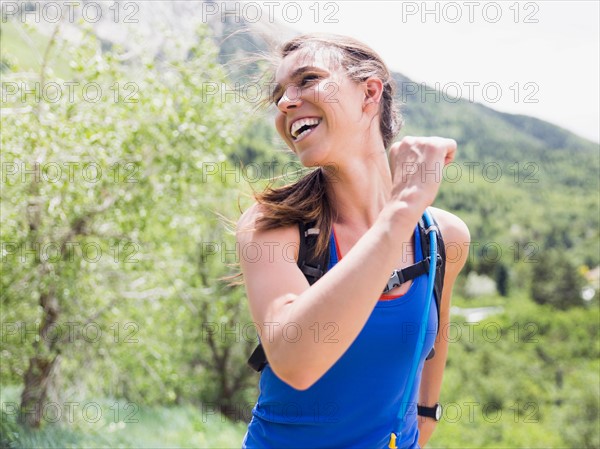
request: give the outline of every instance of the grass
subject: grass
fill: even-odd
[[[138,408],[123,401],[117,401],[107,398],[100,400],[81,401],[79,406],[72,406],[73,414],[63,411],[57,423],[46,423],[39,431],[26,431],[16,423],[16,415],[3,413],[12,410],[9,404],[18,402],[20,387],[2,387],[1,400],[3,409],[0,440],[2,448],[37,448],[41,449],[96,448],[240,448],[247,424],[241,423],[233,423],[217,413],[203,413],[202,408],[186,405],[175,407],[162,407],[158,406]],[[44,415],[49,421],[54,421],[54,409],[49,408]]]

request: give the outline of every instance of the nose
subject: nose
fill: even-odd
[[[278,102],[277,106],[282,112],[286,112],[290,109],[299,107],[302,102],[301,95],[301,91],[298,87],[294,86],[288,86],[285,90],[282,96]]]

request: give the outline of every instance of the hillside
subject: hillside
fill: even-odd
[[[437,101],[430,93],[426,98],[422,93],[421,85],[408,79],[400,74],[395,74],[395,79],[399,88],[399,99],[406,99],[403,109],[406,121],[405,132],[417,134],[439,134],[451,136],[460,144],[461,150],[458,154],[458,161],[477,161],[483,163],[496,162],[500,164],[506,173],[514,175],[516,171],[514,164],[536,163],[536,167],[529,168],[530,180],[538,179],[542,184],[548,182],[561,184],[566,187],[575,186],[598,190],[598,176],[599,156],[598,145],[555,125],[533,117],[503,113],[483,105],[463,99],[448,101],[442,94]],[[536,170],[540,171],[536,174],[532,174]]]

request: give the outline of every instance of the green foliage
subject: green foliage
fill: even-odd
[[[589,310],[576,308],[559,313],[550,305],[539,306],[522,296],[515,296],[505,303],[505,312],[478,322],[467,323],[455,316],[449,331],[441,336],[449,339],[449,354],[440,402],[446,406],[446,412],[431,440],[430,447],[574,447],[591,448],[600,445],[600,433],[597,425],[600,400],[600,376],[599,372],[600,346],[598,324],[600,314],[597,308]]]
[[[539,304],[549,304],[559,309],[565,309],[572,306],[582,305],[581,290],[584,284],[584,279],[580,274],[568,255],[554,251],[546,251],[540,254],[539,262],[533,266],[531,285],[531,297]]]
[[[246,124],[237,118],[240,108],[205,93],[207,84],[227,81],[216,59],[217,51],[204,28],[200,30],[188,60],[149,57],[124,58],[124,50],[116,48],[107,53],[90,32],[76,48],[66,46],[74,77],[66,80],[54,75],[51,58],[43,64],[44,71],[30,86],[40,89],[44,82],[78,82],[73,101],[67,94],[54,103],[42,95],[28,95],[19,112],[2,114],[3,175],[2,204],[3,242],[10,252],[3,255],[2,290],[3,322],[10,331],[2,342],[2,382],[20,383],[32,355],[50,351],[61,355],[61,369],[51,393],[61,398],[75,390],[97,396],[114,395],[139,404],[171,404],[183,401],[198,402],[202,399],[235,401],[250,385],[244,357],[254,341],[231,352],[223,341],[212,347],[203,333],[210,325],[227,326],[250,320],[239,288],[229,288],[217,279],[228,273],[222,255],[235,248],[233,238],[217,218],[217,212],[234,218],[239,186],[235,181],[207,169],[224,163],[237,139],[236,129]],[[50,336],[39,335],[49,311],[39,305],[40,295],[47,293],[53,297],[58,320]],[[92,83],[101,86],[102,95],[96,102],[86,101],[81,88]],[[32,78],[12,71],[9,79],[24,83]],[[38,343],[57,340],[54,350]],[[206,248],[217,248],[208,257]],[[25,176],[23,169],[34,170]]]
[[[75,90],[76,101],[36,102],[33,95],[15,111],[2,113],[3,180],[1,214],[4,247],[1,298],[3,331],[0,372],[3,385],[20,385],[31,356],[41,351],[39,330],[47,318],[39,302],[42,293],[54,292],[59,305],[61,368],[49,399],[59,401],[94,399],[102,405],[105,419],[93,426],[83,420],[47,426],[33,433],[15,424],[14,415],[2,414],[2,444],[23,447],[196,447],[239,446],[246,426],[230,424],[217,410],[234,419],[249,419],[248,408],[257,399],[257,379],[244,364],[256,341],[247,327],[251,322],[242,290],[218,281],[236,261],[234,238],[216,217],[216,212],[235,219],[250,200],[246,195],[285,173],[277,182],[292,182],[297,174],[284,165],[293,161],[279,147],[271,123],[207,93],[207,83],[228,82],[218,60],[227,61],[235,46],[215,48],[204,28],[184,61],[166,54],[130,57],[119,47],[108,51],[88,32],[78,49],[59,37],[52,45],[46,62],[35,56],[13,23],[3,24],[3,80],[97,83],[103,87],[102,99],[94,103],[83,101],[81,86]],[[460,179],[447,174],[436,204],[457,214],[468,224],[473,239],[465,271],[456,283],[454,303],[463,306],[502,305],[506,312],[475,325],[454,318],[454,333],[443,385],[442,402],[451,405],[430,442],[432,447],[598,447],[599,357],[597,298],[589,308],[568,306],[579,303],[578,266],[599,264],[598,155],[591,143],[538,120],[502,114],[469,102],[425,101],[407,97],[405,133],[447,135],[459,140]],[[471,271],[494,279],[500,296],[464,298],[466,276]],[[139,424],[112,419],[115,403],[136,405]],[[48,39],[32,30],[26,30],[42,56]],[[484,164],[499,164],[503,174],[496,182],[483,170]],[[39,177],[21,174],[20,164],[35,171],[34,162],[40,162]],[[92,169],[83,176],[82,165],[94,163],[103,170],[100,179]],[[101,250],[101,259],[80,252],[83,245]],[[54,162],[63,168],[61,180],[50,181]],[[18,402],[18,389],[9,390],[9,399],[3,393],[2,402]],[[36,246],[57,244],[58,252],[35,251]],[[68,164],[77,164],[73,181],[68,178]],[[61,243],[73,243],[72,253],[62,251]],[[478,163],[471,178],[466,162]],[[260,167],[258,178],[248,173],[254,165]],[[258,41],[242,39],[252,50]],[[77,324],[70,335],[67,323]],[[23,256],[13,248],[30,250]],[[37,77],[22,72],[34,69]]]
[[[600,155],[597,145],[558,127],[534,118],[501,113],[464,99],[454,100],[440,94],[437,98],[430,93],[425,97],[423,87],[396,73],[395,78],[400,89],[399,99],[405,103],[403,109],[406,125],[402,133],[408,135],[437,135],[450,136],[458,142],[457,161],[444,170],[444,182],[436,201],[436,205],[454,212],[468,224],[474,243],[467,268],[492,277],[499,275],[497,265],[501,264],[507,269],[512,284],[521,288],[528,285],[532,278],[531,269],[545,252],[552,249],[568,253],[576,266],[583,265],[594,267],[600,264],[600,223],[597,194],[600,180]],[[496,258],[497,248],[501,250]]]
[[[43,63],[43,56],[48,44],[48,37],[38,31],[36,28],[26,21],[24,23],[20,20],[8,20],[4,19],[2,22],[1,34],[2,60],[4,62],[1,73],[5,74],[16,71],[31,72],[39,73]],[[69,60],[62,54],[63,46],[59,43],[55,47],[51,49],[51,55],[58,62],[51,67],[62,77],[68,77],[73,75],[69,65]]]

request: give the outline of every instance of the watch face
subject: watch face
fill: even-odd
[[[440,404],[436,404],[435,409],[435,420],[438,421],[441,419],[442,415],[442,407]]]

